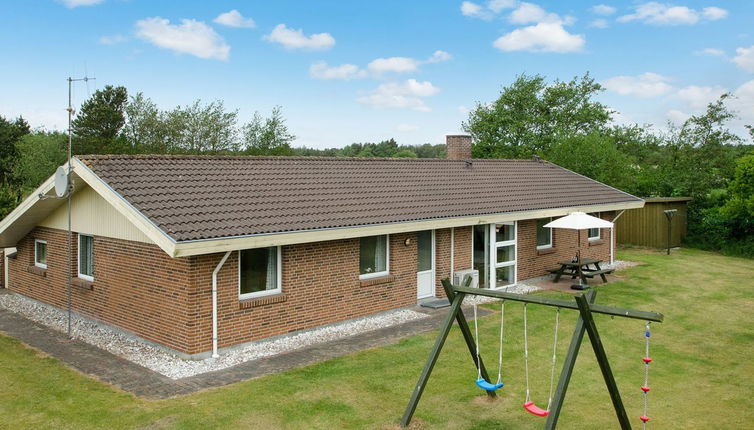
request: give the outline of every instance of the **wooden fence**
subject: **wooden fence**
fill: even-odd
[[[671,247],[680,246],[687,232],[687,204],[691,197],[664,197],[662,198],[645,198],[646,203],[643,208],[627,210],[615,223],[616,240],[618,244],[627,244],[660,248],[666,247],[668,242],[668,221],[663,211],[673,209],[678,210],[672,220]]]

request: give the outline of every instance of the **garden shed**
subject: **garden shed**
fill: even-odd
[[[626,210],[618,219],[615,226],[617,244],[626,244],[662,248],[666,247],[668,243],[668,220],[665,214],[666,210],[675,210],[671,223],[671,239],[670,243],[672,247],[680,246],[686,234],[687,228],[687,206],[692,197],[656,197],[652,198],[645,198],[646,205],[642,208]]]

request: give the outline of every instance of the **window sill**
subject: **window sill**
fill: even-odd
[[[379,277],[375,278],[361,279],[360,282],[360,286],[363,287],[384,284],[389,283],[395,281],[396,277],[395,275],[386,275]]]
[[[589,246],[594,246],[602,244],[606,242],[602,239],[593,239],[588,241]]]
[[[88,290],[90,291],[94,289],[94,282],[83,279],[76,277],[77,278],[72,278],[71,282],[71,286],[82,290]]]
[[[279,293],[266,296],[239,300],[239,309],[245,309],[263,306],[277,303],[281,303],[287,301],[287,295],[283,293]]]
[[[551,247],[547,248],[537,249],[537,255],[539,256],[551,254],[555,253],[556,251],[554,247]]]
[[[27,272],[45,277],[46,277],[46,275],[47,269],[32,265],[27,267]]]

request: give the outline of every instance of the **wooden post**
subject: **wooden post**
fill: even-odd
[[[576,323],[569,349],[564,361],[563,368],[561,372],[552,405],[549,412],[544,428],[550,430],[556,427],[568,387],[583,338],[585,331],[584,319],[580,315]],[[593,303],[596,297],[596,290],[590,289],[585,295],[586,299],[590,304]]]
[[[609,364],[605,350],[595,324],[587,298],[583,296],[577,296],[576,301],[587,332],[604,379],[614,406],[615,411],[622,430],[631,430],[631,425],[627,415],[615,380]]]
[[[450,312],[448,313],[439,333],[432,350],[423,369],[401,421],[401,426],[406,427],[408,426],[418,403],[425,388],[434,366],[439,356],[441,350],[449,333],[453,323],[461,309],[461,304],[465,296],[463,293],[456,294],[452,303]]]

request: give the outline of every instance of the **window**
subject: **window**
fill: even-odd
[[[263,296],[281,292],[281,256],[280,247],[269,247],[267,248],[248,249],[239,251],[239,297],[242,299]]]
[[[360,278],[365,279],[387,275],[389,271],[388,259],[389,253],[388,235],[364,237],[360,238]]]
[[[593,229],[588,229],[588,240],[592,241],[593,240],[599,240],[601,236],[601,230],[598,228],[591,228]],[[593,217],[601,218],[600,213],[589,213],[588,215],[595,216]]]
[[[42,240],[35,240],[35,258],[34,262],[35,266],[45,269],[47,268],[47,242]]]
[[[550,222],[553,218],[543,218],[536,221],[537,247],[537,249],[545,249],[552,248],[552,229],[544,227],[544,225]]]
[[[78,247],[78,277],[89,281],[93,281],[93,237],[91,236],[79,234]]]

